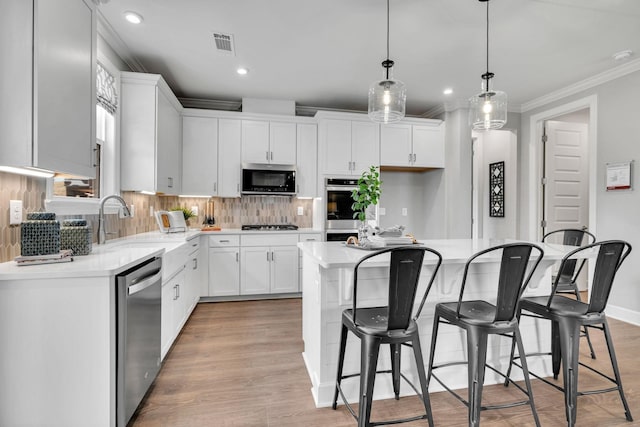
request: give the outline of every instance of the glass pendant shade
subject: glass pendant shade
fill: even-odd
[[[474,130],[479,130],[500,129],[507,123],[507,93],[500,91],[492,90],[490,91],[484,91],[473,97],[469,101],[470,110],[469,113],[469,121]]]
[[[375,122],[388,123],[401,120],[405,115],[406,93],[406,88],[403,82],[392,78],[391,68],[386,68],[384,79],[372,83],[369,89],[368,106],[368,115],[371,120]]]

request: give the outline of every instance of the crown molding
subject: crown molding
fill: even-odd
[[[104,38],[109,45],[130,69],[131,71],[148,73],[148,71],[141,62],[138,61],[132,54],[128,47],[101,13],[99,8],[97,8],[97,26],[98,34]]]
[[[179,97],[178,99],[185,108],[190,108],[203,109],[214,110],[231,111],[238,112],[242,110],[242,101],[229,101],[206,99],[191,98],[183,97]]]
[[[640,58],[638,58],[596,75],[577,82],[566,87],[522,104],[521,112],[523,113],[545,105],[555,101],[597,86],[640,70]]]

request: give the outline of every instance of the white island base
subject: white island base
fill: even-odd
[[[334,395],[342,311],[352,306],[353,268],[356,262],[370,252],[346,247],[340,242],[298,243],[303,255],[303,329],[304,349],[303,356],[312,384],[312,394],[317,407],[331,406]],[[424,361],[428,365],[434,309],[436,302],[457,301],[464,264],[471,255],[486,248],[515,241],[461,239],[457,240],[434,240],[420,242],[442,253],[443,263],[418,321]],[[358,289],[358,307],[387,305],[388,267],[362,265],[360,269]],[[483,299],[495,302],[499,259],[497,258],[470,269],[464,299]],[[441,325],[439,329],[435,363],[466,360],[466,332],[454,326]],[[551,266],[572,248],[558,245],[539,244],[546,252],[524,296],[549,295],[551,280]],[[529,352],[550,351],[550,323],[527,317],[520,324],[525,350]],[[508,366],[511,342],[508,338],[490,335],[486,362],[505,373]],[[459,365],[440,369],[437,374],[451,389],[467,388],[467,368]],[[360,371],[360,341],[349,333],[345,357],[344,376]],[[407,378],[420,387],[411,348],[402,347],[401,369]],[[374,399],[389,399],[394,397],[391,376],[378,374],[375,381]],[[355,378],[343,380],[342,388],[349,402],[358,402],[359,380]],[[416,308],[428,282],[434,263],[426,255],[416,301]],[[529,360],[529,368],[537,373],[551,374],[550,359],[533,358]],[[380,352],[378,370],[390,370],[390,352],[383,347]],[[503,379],[487,368],[484,384],[502,383]],[[401,395],[415,394],[409,385],[401,381]],[[430,393],[444,390],[434,379],[429,388]],[[523,379],[521,369],[514,368],[511,375],[514,380]]]

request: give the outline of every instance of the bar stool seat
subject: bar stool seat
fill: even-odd
[[[395,424],[427,419],[429,426],[433,426],[433,422],[417,321],[442,262],[442,256],[436,251],[430,248],[410,246],[384,249],[365,256],[354,267],[352,300],[354,307],[343,310],[336,385],[332,407],[336,409],[339,394],[352,416],[357,420],[358,427],[365,427],[389,424]],[[404,379],[421,399],[425,410],[424,414],[400,419],[370,422],[372,400],[376,374],[391,373],[395,398],[399,400],[400,388],[400,380]],[[380,257],[386,253],[390,253],[389,268],[388,305],[380,307],[357,307],[358,273],[361,265],[375,257]],[[344,359],[349,330],[361,341],[361,359],[360,372],[343,376]],[[413,308],[426,251],[430,253],[436,258],[432,273],[418,309],[412,317]],[[403,345],[413,348],[414,356],[420,384],[420,389],[410,382],[401,371],[401,349]],[[357,415],[346,399],[341,386],[342,380],[360,376],[359,403]],[[392,370],[378,371],[377,365],[381,344],[389,344]]]

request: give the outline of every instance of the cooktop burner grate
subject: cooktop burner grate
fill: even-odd
[[[247,225],[242,225],[241,228],[243,230],[250,230],[271,231],[294,230],[298,229],[298,225],[289,224],[251,224]]]

